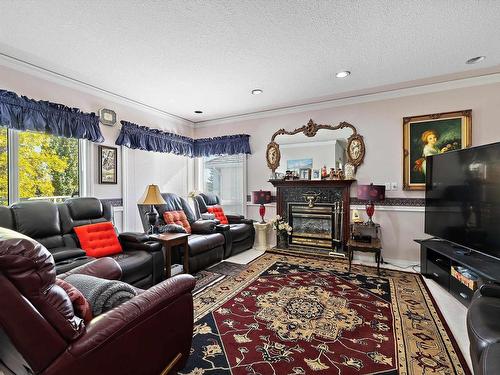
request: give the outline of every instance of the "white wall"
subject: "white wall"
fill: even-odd
[[[306,124],[311,117],[316,123],[329,124],[337,124],[342,121],[351,122],[364,137],[366,145],[366,153],[364,164],[358,169],[357,180],[361,183],[372,183],[398,182],[399,190],[386,192],[388,197],[424,197],[424,192],[406,191],[401,190],[402,180],[402,118],[406,116],[419,115],[467,109],[472,109],[472,144],[477,145],[500,141],[500,83],[485,84],[482,78],[481,85],[454,89],[446,89],[447,84],[412,90],[402,90],[400,94],[392,93],[390,98],[385,94],[356,98],[323,104],[321,109],[296,109],[289,111],[261,114],[245,119],[233,119],[210,123],[195,130],[195,137],[218,136],[228,134],[246,133],[251,135],[250,139],[252,152],[248,159],[248,191],[259,190],[274,190],[268,180],[271,172],[266,166],[265,151],[273,133],[280,128],[291,130]],[[384,258],[417,262],[419,257],[418,245],[412,240],[424,237],[423,228],[424,216],[422,211],[397,211],[397,207],[387,210],[377,209],[374,220],[382,224],[384,253]],[[258,206],[248,206],[248,214],[253,218],[258,219]],[[267,217],[274,215],[273,208],[269,207]],[[352,188],[351,196],[356,194]],[[472,80],[470,84],[474,85],[476,81]]]

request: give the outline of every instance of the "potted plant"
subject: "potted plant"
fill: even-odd
[[[277,248],[288,248],[288,237],[292,232],[292,227],[279,214],[273,219],[271,220],[271,224],[273,229],[277,232]]]

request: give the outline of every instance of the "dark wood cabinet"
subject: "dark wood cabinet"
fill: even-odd
[[[500,282],[500,260],[488,256],[477,252],[472,252],[468,253],[448,242],[443,240],[433,239],[415,241],[421,245],[421,274],[426,277],[432,279],[442,287],[448,291],[464,305],[468,306],[472,298],[474,291],[462,283],[450,274],[452,267],[464,267],[471,271],[479,277],[477,284],[479,286],[485,282],[491,281]]]

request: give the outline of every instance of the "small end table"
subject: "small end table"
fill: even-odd
[[[368,243],[356,241],[352,239],[349,239],[348,244],[349,273],[351,272],[351,268],[353,257],[354,251],[369,252],[375,253],[375,258],[377,265],[377,274],[380,275],[380,271],[381,251],[382,247],[381,246],[381,242],[379,238],[372,238],[372,242]]]
[[[189,234],[185,233],[164,233],[156,235],[152,235],[149,237],[153,240],[157,241],[162,242],[165,259],[165,266],[166,278],[171,278],[171,256],[172,248],[176,246],[182,246],[184,253],[183,267],[184,273],[189,273],[189,259],[188,238]]]
[[[271,224],[269,223],[264,223],[254,222],[255,234],[255,243],[254,248],[259,251],[265,251],[269,249],[270,248],[269,243],[268,237],[269,231]]]

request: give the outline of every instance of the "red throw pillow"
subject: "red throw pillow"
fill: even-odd
[[[229,224],[227,217],[225,215],[223,210],[221,206],[217,205],[213,206],[207,207],[207,211],[210,213],[214,214],[216,219],[219,220],[221,224]]]
[[[103,222],[101,223],[97,223],[75,227],[74,230],[79,240],[81,248],[85,251],[88,256],[97,257],[97,258],[111,255],[121,253],[122,249],[112,223],[110,222]]]
[[[187,233],[191,234],[191,227],[186,215],[185,214],[183,210],[178,210],[180,211],[168,211],[164,212],[163,217],[165,224],[176,224],[181,226],[185,229]]]
[[[56,285],[60,286],[66,292],[72,303],[75,315],[84,320],[85,324],[91,321],[93,317],[92,314],[92,310],[89,303],[80,291],[67,282],[61,279],[56,278]]]

